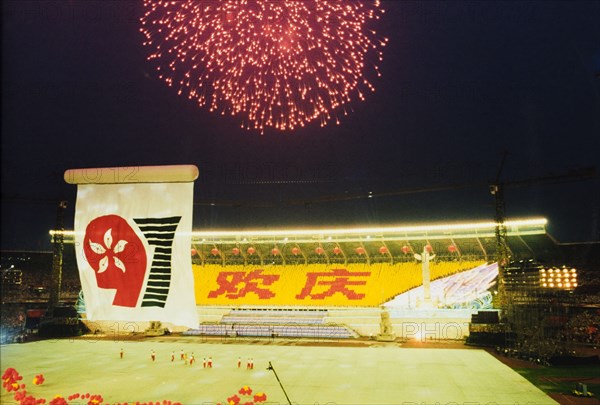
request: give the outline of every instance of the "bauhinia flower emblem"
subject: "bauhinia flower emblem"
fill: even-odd
[[[147,270],[148,257],[143,242],[125,218],[112,214],[97,217],[90,221],[86,227],[85,234],[82,245],[85,258],[96,278],[98,288],[116,290],[112,305],[126,307],[136,308]]]
[[[89,245],[93,252],[99,255],[105,255],[101,260],[100,258],[98,273],[102,273],[107,270],[110,261],[109,256],[111,256],[116,267],[122,270],[123,274],[126,272],[126,267],[124,263],[117,255],[125,250],[125,247],[128,242],[124,240],[120,240],[113,246],[112,228],[110,228],[105,232],[103,240],[104,244],[93,242],[89,239]]]

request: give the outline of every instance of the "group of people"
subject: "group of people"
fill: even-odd
[[[193,351],[189,357],[188,357],[187,353],[186,353],[182,350],[181,349],[180,356],[180,360],[184,361],[184,365],[185,364],[193,365],[196,359],[194,354]],[[203,360],[203,368],[212,368],[213,366],[213,362],[212,357],[208,357],[207,359],[206,356]],[[171,354],[171,362],[175,362],[175,353],[174,350]]]
[[[179,356],[180,361],[182,361],[187,365],[193,365],[196,360],[196,358],[193,352],[189,355],[182,349]],[[203,368],[213,368],[213,360],[211,356],[203,358]],[[250,370],[254,369],[254,362],[253,358],[248,358],[246,362],[246,369]],[[156,352],[153,350],[151,350],[150,357],[151,361],[154,362],[156,361]],[[241,370],[242,364],[241,357],[238,357],[237,362],[237,368]],[[172,350],[170,360],[171,362],[175,362],[176,355],[174,350],[173,352]],[[121,348],[119,354],[120,359],[124,359],[124,350],[125,349]]]

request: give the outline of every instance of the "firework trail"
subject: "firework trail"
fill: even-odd
[[[388,39],[377,37],[376,32],[368,26],[383,13],[379,1],[353,0],[196,0],[178,1],[144,0],[145,13],[141,20],[141,31],[145,37],[144,45],[151,50],[148,59],[156,64],[159,77],[182,94],[217,113],[239,116],[242,120],[241,128],[256,129],[262,132],[267,126],[282,130],[293,130],[317,119],[323,127],[333,118],[339,123],[336,113],[341,110],[346,114],[346,106],[353,98],[363,100],[365,91],[374,91],[374,87],[365,76],[371,73],[380,76],[376,63],[382,60],[382,49]]]

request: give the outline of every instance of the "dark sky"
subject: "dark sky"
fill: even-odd
[[[65,215],[65,227],[72,228],[76,188],[63,182],[63,172],[68,168],[176,164],[197,164],[201,173],[195,189],[194,228],[254,228],[408,223],[492,219],[495,207],[487,186],[495,178],[504,150],[508,151],[502,179],[508,181],[560,174],[600,163],[600,2],[383,1],[386,12],[374,28],[389,40],[380,67],[382,77],[372,82],[378,91],[351,105],[353,112],[337,126],[312,126],[292,132],[267,131],[264,135],[240,129],[237,119],[213,115],[181,96],[157,79],[138,30],[143,1],[26,1],[2,1],[2,249],[49,249],[48,230],[55,225],[56,203],[63,198],[70,203]],[[557,184],[538,184],[506,189],[506,217],[545,216],[549,221],[549,232],[561,242],[599,240],[600,184],[598,179]],[[384,196],[378,194],[413,189],[458,185],[456,190]],[[376,197],[343,201],[344,196],[366,195],[372,191]]]

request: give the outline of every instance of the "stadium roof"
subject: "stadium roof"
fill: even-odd
[[[481,221],[477,222],[463,222],[384,226],[319,228],[310,229],[296,228],[261,230],[217,230],[193,231],[191,235],[193,244],[211,243],[216,244],[257,243],[281,243],[288,242],[305,243],[319,241],[345,242],[366,241],[371,239],[388,241],[399,240],[420,240],[476,238],[494,237],[497,223],[490,221]],[[525,218],[505,221],[508,236],[517,236],[546,234],[547,219],[543,218]],[[63,231],[66,243],[74,243],[74,231],[70,230]],[[50,230],[50,236],[56,235],[57,231]]]

